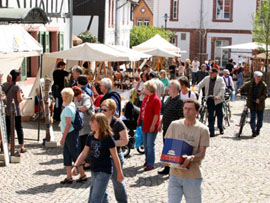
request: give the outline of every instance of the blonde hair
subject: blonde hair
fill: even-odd
[[[111,128],[105,115],[101,113],[97,113],[95,114],[90,118],[90,122],[96,121],[98,124],[98,129],[99,129],[98,133],[99,133],[98,135],[98,139],[102,141],[103,140],[107,138],[109,136],[113,136],[113,133]]]
[[[72,101],[74,96],[74,92],[73,92],[72,88],[64,88],[61,92],[62,97],[65,97],[70,103]]]
[[[161,70],[160,73],[160,74],[164,73],[166,79],[167,75],[167,74],[165,70]]]
[[[185,61],[188,65],[189,64],[191,63],[190,59],[186,59]]]
[[[157,87],[155,83],[152,81],[150,80],[144,83],[144,87],[148,89],[151,93],[155,93],[157,89]]]
[[[114,114],[117,108],[116,102],[112,99],[108,99],[104,100],[101,104],[100,107],[105,106],[109,108],[109,109],[113,111],[113,115]]]

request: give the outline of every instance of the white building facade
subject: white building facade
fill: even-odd
[[[91,16],[93,16],[93,19],[89,29],[90,32],[97,37],[99,42],[110,45],[119,45],[129,47],[130,41],[130,31],[133,25],[131,17],[132,15],[131,10],[132,4],[138,2],[138,0],[100,0],[105,2],[100,6],[104,6],[104,11],[97,14],[94,11],[89,13],[85,12],[81,12],[77,11],[73,17],[73,33],[77,35],[87,30],[87,28],[90,22]],[[103,30],[98,27],[103,25],[104,29]],[[92,6],[96,6],[93,3]],[[102,31],[104,33],[98,33]]]
[[[186,52],[181,54],[183,59],[198,57],[203,62],[208,59],[216,59],[220,61],[220,65],[224,66],[231,57],[234,61],[238,61],[240,56],[247,55],[247,53],[233,53],[228,50],[222,49],[219,47],[235,44],[245,43],[253,41],[251,30],[253,29],[252,23],[252,19],[256,11],[258,0],[192,0],[155,0],[154,7],[154,26],[161,27],[165,27],[165,14],[168,14],[167,23],[167,29],[174,31],[176,35],[172,40],[172,42]]]
[[[43,52],[52,52],[66,49],[70,48],[70,40],[71,42],[70,33],[70,15],[69,0],[65,0],[61,1],[61,4],[56,0],[45,1],[45,0],[8,0],[1,0],[1,8],[41,8],[46,14],[49,20],[48,24],[21,24],[43,47]],[[22,78],[31,77],[36,77],[39,68],[41,64],[41,60],[40,57],[29,57],[23,61],[22,68]],[[34,14],[38,16],[38,13]],[[33,20],[35,17],[33,15]]]

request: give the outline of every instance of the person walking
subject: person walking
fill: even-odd
[[[117,150],[118,155],[120,162],[122,170],[123,168],[124,160],[124,156],[121,149],[121,146],[124,146],[128,144],[128,135],[127,128],[121,119],[115,117],[114,115],[117,107],[115,101],[112,99],[108,99],[104,101],[103,101],[101,105],[101,111],[106,117],[111,128],[113,132],[113,136]],[[120,182],[117,181],[117,171],[115,166],[113,162],[113,170],[111,179],[113,184],[114,191],[115,197],[117,202],[122,203],[127,203],[128,201],[128,196],[126,186],[124,181]],[[104,195],[107,196],[107,193]]]
[[[194,84],[196,77],[197,72],[199,71],[200,63],[197,58],[196,56],[192,62],[192,66],[191,64],[192,68],[191,67],[192,72],[192,84]]]
[[[112,169],[113,169],[112,160],[116,169],[117,177],[117,182],[123,182],[124,178],[119,159],[117,155],[117,151],[115,142],[113,138],[113,133],[111,128],[105,115],[101,113],[97,113],[92,116],[90,120],[90,125],[92,132],[88,137],[86,145],[76,161],[72,170],[72,174],[75,175],[77,174],[77,169],[90,153],[91,167],[91,181],[90,192],[88,202],[91,203],[97,203],[108,202],[107,196],[105,194],[108,184],[113,172]]]
[[[73,182],[71,170],[72,168],[72,161],[75,162],[79,154],[78,143],[78,139],[79,131],[75,130],[72,124],[75,120],[76,108],[75,104],[72,102],[74,95],[74,91],[70,88],[64,88],[61,92],[62,98],[66,105],[61,114],[61,124],[60,126],[62,134],[62,139],[61,137],[60,144],[64,147],[63,150],[64,164],[66,171],[66,178],[62,181],[59,183],[64,184],[70,184]],[[87,180],[87,176],[84,172],[83,167],[80,165],[78,168],[80,175],[78,182],[81,182]]]
[[[7,131],[8,143],[10,143],[11,125],[12,102],[14,99],[15,105],[15,127],[20,147],[20,153],[24,153],[28,150],[24,147],[24,134],[22,125],[21,120],[21,112],[19,104],[23,101],[22,95],[22,91],[17,82],[21,80],[21,72],[18,70],[13,69],[10,73],[11,77],[11,82],[4,83],[2,86],[2,90],[5,92],[6,98],[6,125]]]
[[[145,152],[145,164],[144,162],[145,171],[149,171],[154,169],[155,157],[155,141],[158,131],[158,127],[160,123],[161,103],[160,98],[157,96],[156,91],[157,88],[155,83],[151,80],[146,82],[144,86],[145,86],[144,93],[145,91],[145,97],[143,101],[140,109],[140,113],[137,121],[137,125],[140,126],[142,125],[143,139],[144,146]]]
[[[170,125],[172,121],[177,120],[184,117],[183,114],[183,102],[181,99],[179,94],[180,90],[180,85],[178,81],[176,80],[171,80],[170,83],[168,90],[169,97],[165,102],[163,108],[163,116],[159,126],[159,130],[160,132],[163,128],[163,145],[164,143],[165,135],[169,126]],[[162,170],[158,171],[158,174],[166,175],[169,174],[170,168],[169,166],[165,166]]]
[[[243,77],[243,73],[242,68],[239,68],[237,71],[237,78],[236,87],[235,91],[238,92],[239,88],[243,85],[244,82]]]
[[[201,66],[201,70],[198,71],[195,77],[194,84],[193,84],[194,86],[199,84],[205,77],[209,75],[208,71],[206,70],[207,68],[206,64],[202,64]],[[202,95],[205,96],[205,88],[202,88]]]
[[[189,99],[184,102],[183,110],[184,112],[184,119],[177,120],[172,122],[169,127],[166,133],[165,138],[169,138],[173,139],[182,140],[190,144],[193,148],[192,155],[188,156],[184,155],[185,160],[183,164],[178,168],[170,168],[170,174],[168,188],[168,203],[177,203],[181,202],[183,194],[187,203],[202,203],[201,193],[201,189],[202,177],[200,169],[201,162],[205,156],[207,147],[209,147],[209,132],[206,126],[197,120],[196,121],[196,117],[199,113],[200,105],[198,101]],[[184,170],[188,165],[190,165],[189,170]]]
[[[154,82],[155,83],[157,88],[156,89],[156,93],[159,98],[162,99],[163,95],[164,97],[165,92],[165,88],[163,82],[159,80],[161,79],[158,78],[158,76],[157,72],[153,71],[152,70],[149,74],[149,76],[150,80]]]
[[[247,96],[247,105],[250,110],[250,117],[251,117],[250,121],[250,125],[252,132],[252,136],[254,137],[258,136],[263,125],[263,118],[265,106],[265,101],[267,97],[267,87],[265,83],[262,80],[263,73],[259,71],[254,71],[254,76],[252,80],[244,84],[238,91],[242,94],[240,95],[246,94]],[[257,119],[257,124],[256,122]]]
[[[65,70],[66,64],[62,61],[58,63],[56,68],[53,73],[53,80],[54,82],[52,86],[52,93],[55,100],[54,110],[53,119],[56,121],[60,121],[60,113],[61,115],[63,101],[61,95],[61,91],[64,89],[65,85],[65,76],[66,78],[69,74],[70,73]]]
[[[91,116],[95,113],[95,109],[92,101],[88,94],[85,93],[81,88],[77,86],[73,86],[72,89],[74,93],[74,102],[76,107],[79,111],[83,112],[83,117],[84,123],[83,127],[79,132],[79,136],[78,143],[79,153],[81,153],[86,143],[86,142],[89,132],[91,132],[90,126],[89,123]],[[88,159],[87,159],[85,164],[84,162],[84,169],[88,169],[90,165],[90,160]]]
[[[218,76],[218,71],[215,67],[210,70],[210,75],[204,78],[197,86],[198,92],[204,87],[205,87],[206,96],[208,97],[207,100],[208,120],[209,125],[210,137],[214,137],[215,135],[215,127],[214,129],[215,119],[214,112],[216,112],[216,114],[218,121],[218,126],[220,133],[220,134],[224,134],[223,119],[223,113],[222,108],[224,100],[225,87],[225,83],[222,77]]]

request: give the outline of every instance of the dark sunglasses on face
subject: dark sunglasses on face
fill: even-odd
[[[101,112],[106,112],[110,110],[104,109],[101,108]]]

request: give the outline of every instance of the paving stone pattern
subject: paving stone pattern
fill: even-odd
[[[226,128],[224,135],[220,135],[211,139],[211,147],[207,149],[207,154],[202,165],[203,175],[202,194],[204,203],[213,202],[217,203],[222,202],[234,203],[243,202],[270,202],[270,152],[269,148],[270,134],[270,102],[268,98],[264,125],[260,136],[252,139],[250,127],[246,125],[240,140],[234,136],[238,129],[236,124],[239,123],[240,115],[244,105],[244,101],[236,101],[231,104],[233,113],[231,126]],[[21,163],[17,164],[10,164],[8,167],[0,166],[0,202],[36,202],[87,202],[89,194],[90,179],[85,183],[78,183],[74,182],[70,185],[60,185],[59,182],[65,178],[65,171],[63,167],[62,147],[47,149],[41,146],[41,142],[27,140],[25,141],[28,152],[21,155]],[[163,176],[156,174],[160,167],[159,159],[162,147],[162,134],[159,134],[156,141],[156,169],[148,172],[143,172],[144,155],[140,155],[136,150],[132,150],[131,156],[125,160],[124,168],[125,180],[127,185],[129,196],[129,202],[148,203],[157,202],[167,202],[167,198],[168,176]],[[23,123],[26,138],[37,138],[37,122],[33,123]],[[110,197],[110,202],[116,202],[113,193],[112,184],[110,183],[108,188],[108,192]],[[59,142],[61,134],[58,127],[54,126],[56,130],[56,140]],[[41,130],[41,137],[45,137],[45,131]],[[88,170],[87,174],[90,178],[90,173]]]

